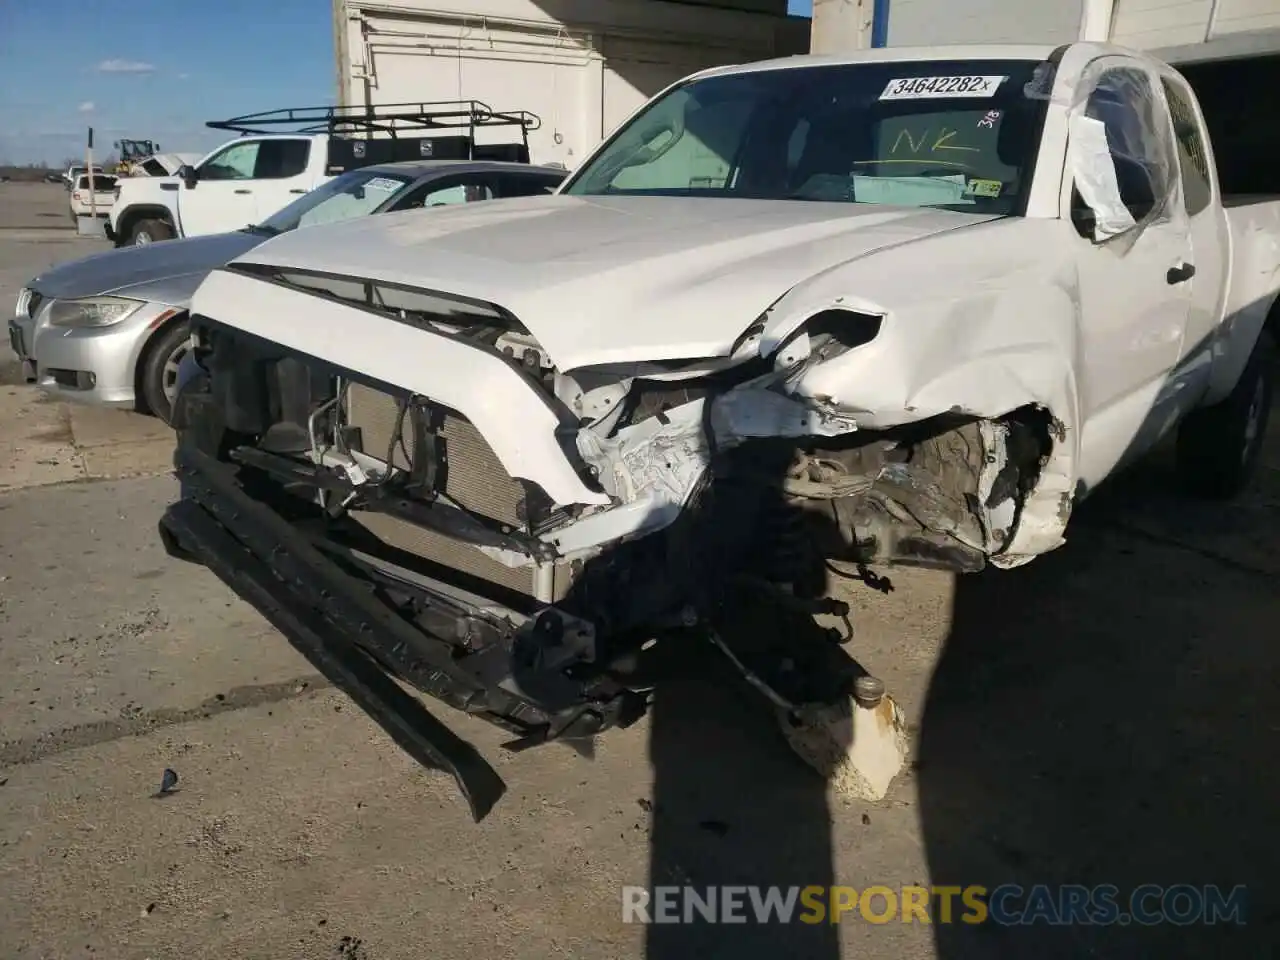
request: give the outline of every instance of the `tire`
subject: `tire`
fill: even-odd
[[[163,221],[154,219],[143,219],[134,224],[130,231],[129,240],[129,245],[142,245],[174,238],[175,232],[169,224]]]
[[[146,411],[151,413],[167,424],[171,423],[173,399],[176,395],[176,378],[178,365],[188,348],[189,328],[188,321],[184,318],[164,328],[146,348],[140,376],[141,399]]]
[[[1192,411],[1178,428],[1176,458],[1179,479],[1185,491],[1195,496],[1212,499],[1228,499],[1237,495],[1246,487],[1254,472],[1261,454],[1274,395],[1275,362],[1274,345],[1269,334],[1263,332],[1234,389],[1227,397],[1213,406]]]

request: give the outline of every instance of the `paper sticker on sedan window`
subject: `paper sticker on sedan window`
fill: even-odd
[[[964,191],[966,196],[985,198],[998,198],[1003,190],[1003,183],[997,180],[977,179],[970,179],[967,184]]]
[[[992,97],[1007,76],[930,76],[902,78],[890,80],[881,95],[879,100],[922,99],[965,97]]]
[[[374,177],[362,184],[363,188],[368,190],[392,192],[403,186],[402,182],[393,179],[380,177]]]

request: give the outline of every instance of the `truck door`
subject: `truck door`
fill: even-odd
[[[1230,246],[1227,221],[1222,212],[1219,185],[1214,175],[1207,131],[1195,97],[1188,84],[1179,76],[1171,72],[1160,77],[1172,120],[1182,186],[1182,203],[1189,222],[1194,276],[1191,280],[1189,313],[1181,359],[1184,363],[1206,350],[1225,313],[1227,265],[1225,259]]]
[[[254,189],[254,176],[260,149],[264,141],[246,138],[226,145],[204,160],[197,169],[197,179],[192,183],[180,182],[178,188],[178,211],[182,236],[193,236],[225,232],[238,229],[258,221]]]
[[[262,141],[256,159],[253,187],[258,221],[264,220],[319,184],[309,165],[313,141],[308,138],[275,138]]]
[[[1072,117],[1071,217],[1082,235],[1077,258],[1081,305],[1079,395],[1089,440],[1081,446],[1090,462],[1081,464],[1081,476],[1088,483],[1108,472],[1140,442],[1145,442],[1145,429],[1181,355],[1190,306],[1191,244],[1188,220],[1179,203],[1179,175],[1167,110],[1159,90],[1159,77],[1132,58],[1106,57],[1094,62],[1082,78],[1084,108]],[[1087,175],[1074,149],[1085,142],[1088,133],[1099,145],[1092,167],[1111,176],[1112,216],[1128,219],[1129,225],[1100,242],[1080,214],[1085,207],[1079,187]]]

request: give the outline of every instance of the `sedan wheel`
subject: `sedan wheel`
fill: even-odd
[[[189,351],[189,325],[185,318],[163,329],[147,347],[140,377],[141,394],[139,406],[170,424],[175,400],[177,396],[177,380],[179,365]]]
[[[162,368],[162,389],[169,408],[172,409],[178,390],[178,372],[180,364],[190,350],[189,340],[184,339],[175,349],[171,350]]]

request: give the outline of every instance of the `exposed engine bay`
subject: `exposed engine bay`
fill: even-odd
[[[748,328],[728,356],[561,371],[528,331],[498,308],[354,280],[291,272],[263,278],[319,301],[336,302],[501,359],[557,418],[556,442],[586,495],[559,499],[534,478],[513,476],[475,423],[437,399],[207,317],[193,316],[193,354],[201,372],[184,385],[175,409],[182,497],[161,523],[170,552],[205,563],[251,602],[421,761],[453,771],[479,817],[497,799],[502,783],[472,750],[435,722],[409,730],[403,692],[377,679],[380,672],[513,732],[512,749],[586,737],[641,717],[653,684],[653,652],[710,640],[780,709],[847,696],[859,671],[843,649],[850,630],[817,628],[816,614],[848,619],[848,605],[829,596],[835,576],[881,584],[876,568],[905,565],[976,572],[1009,544],[1054,443],[1050,412],[1031,404],[993,420],[951,413],[888,429],[860,430],[857,415],[794,390],[805,373],[875,340],[881,317],[839,308],[818,314],[781,344],[763,342],[763,318]],[[748,600],[788,622],[762,641],[734,628],[735,612]]]

